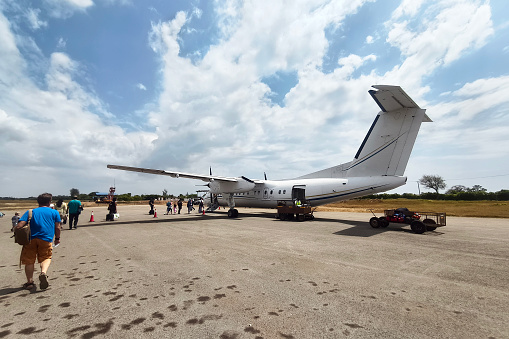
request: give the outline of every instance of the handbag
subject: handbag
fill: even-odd
[[[23,227],[17,228],[14,229],[14,235],[13,235],[15,243],[19,244],[20,245],[26,245],[30,244],[31,238],[30,223],[32,216],[32,210],[28,210],[28,218],[27,222]]]

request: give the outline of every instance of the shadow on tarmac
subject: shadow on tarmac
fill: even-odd
[[[336,219],[322,218],[316,217],[312,220],[298,221],[296,219],[284,221],[275,218],[275,213],[271,212],[255,212],[251,213],[241,213],[238,217],[233,219],[240,221],[247,217],[252,217],[272,219],[277,222],[285,222],[308,223],[311,227],[313,223],[322,222],[337,222],[343,224],[352,226],[352,227],[332,233],[336,235],[362,237],[369,237],[388,232],[397,232],[408,233],[417,235],[410,228],[402,228],[410,225],[402,224],[390,224],[389,227],[376,229],[369,226],[368,222],[362,221],[357,221]],[[180,215],[172,215],[168,218],[162,217],[143,219],[138,220],[134,219],[127,221],[115,220],[117,221],[106,221],[104,220],[92,222],[87,222],[78,225],[78,228],[83,227],[88,227],[112,225],[137,224],[150,224],[178,222],[186,221],[191,222],[207,219],[230,219],[226,213],[216,212],[209,212],[204,215],[200,214],[190,214],[184,213]],[[445,234],[438,231],[429,231],[419,235],[434,236]],[[140,216],[148,216],[148,214],[144,214]],[[66,226],[65,230],[69,230]]]
[[[78,229],[82,227],[91,227],[98,226],[130,224],[139,224],[162,223],[169,223],[179,221],[193,221],[207,219],[232,219],[228,218],[227,214],[221,215],[216,214],[212,215],[191,214],[191,215],[186,214],[182,214],[182,216],[165,218],[163,217],[152,217],[148,219],[142,219],[138,220],[134,219],[127,221],[120,220],[112,221],[108,221],[104,220],[91,222],[78,223]],[[64,230],[69,230],[69,228],[65,226]],[[234,220],[243,220],[239,217]]]
[[[372,228],[367,222],[363,222],[347,220],[336,220],[339,222],[347,225],[351,225],[353,227],[332,233],[338,235],[350,236],[365,237],[369,237],[377,235],[383,233],[388,232],[392,232],[409,233],[414,235],[425,236],[438,236],[444,234],[443,232],[433,231],[428,231],[422,234],[418,234],[414,233],[411,229],[407,228],[402,228],[410,225],[404,224],[392,224],[385,228]]]
[[[12,294],[23,291],[28,291],[29,293],[24,294],[26,295],[19,295],[19,297],[22,297],[27,296],[30,294],[37,294],[43,292],[47,290],[41,290],[36,287],[32,289],[28,290],[22,287],[10,287],[6,288],[0,289],[0,296],[3,296],[7,295]]]
[[[14,288],[8,287],[10,288],[6,288],[0,289],[0,296],[2,296],[18,292],[24,290],[23,287]]]

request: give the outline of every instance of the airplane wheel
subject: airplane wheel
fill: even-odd
[[[369,222],[370,226],[374,228],[379,228],[381,225],[380,220],[376,217],[372,217]]]
[[[411,224],[411,228],[415,233],[420,234],[424,233],[426,230],[426,226],[423,222],[417,221],[413,221]]]
[[[423,222],[426,226],[427,231],[432,231],[436,230],[437,227],[432,225],[436,225],[436,222],[432,219],[427,219],[423,220]]]
[[[228,212],[228,217],[231,218],[237,218],[238,216],[238,210],[234,209],[230,209]]]

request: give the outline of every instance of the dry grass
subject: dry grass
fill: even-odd
[[[30,201],[32,200],[0,200],[0,211],[9,215],[8,211],[13,211],[13,215],[15,210],[16,211],[22,213],[30,208],[34,208],[38,206],[36,200]]]
[[[317,211],[358,212],[367,212],[371,209],[377,214],[381,214],[386,209],[391,209],[403,207],[420,212],[444,212],[450,216],[509,218],[509,201],[445,201],[425,200],[403,199],[390,199],[386,200],[378,199],[372,199],[370,200],[352,200],[335,203],[318,207]],[[21,213],[28,209],[37,207],[36,201],[22,200],[0,200],[0,210],[8,215],[12,212],[17,211]],[[139,205],[146,205],[148,209],[148,201],[126,203],[126,204]],[[98,205],[93,202],[84,202],[85,208]],[[156,201],[156,205],[164,205],[165,201]]]
[[[381,214],[386,209],[393,209],[401,207],[405,207],[411,210],[421,212],[444,212],[450,216],[473,217],[484,217],[509,218],[509,201],[445,201],[427,200],[405,199],[390,199],[386,200],[380,199],[372,199],[370,200],[352,200],[335,203],[318,207],[317,211],[334,211],[357,212],[367,212],[371,209],[376,213]]]

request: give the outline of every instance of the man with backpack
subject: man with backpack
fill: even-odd
[[[30,211],[26,211],[20,219],[16,228],[21,228],[29,222],[31,237],[30,243],[23,246],[20,259],[21,263],[25,265],[25,273],[28,281],[22,287],[26,289],[32,289],[36,287],[33,278],[36,258],[40,265],[41,272],[39,276],[40,284],[40,288],[44,290],[49,286],[48,280],[47,271],[51,262],[52,255],[53,241],[55,246],[60,243],[60,225],[61,221],[59,212],[49,207],[53,196],[49,193],[43,193],[36,198],[40,207]],[[31,215],[31,219],[29,221],[29,215]]]

